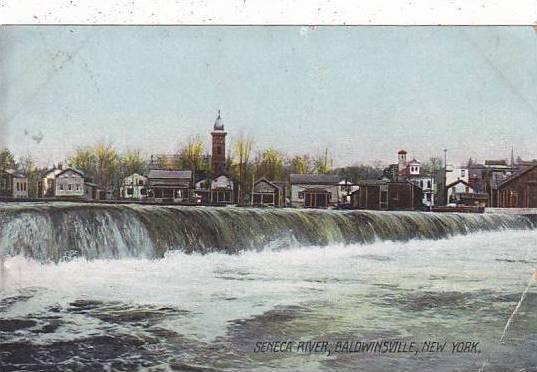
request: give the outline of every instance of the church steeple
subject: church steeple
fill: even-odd
[[[513,166],[515,165],[514,152],[514,146],[512,146],[511,153],[511,164],[509,165]]]

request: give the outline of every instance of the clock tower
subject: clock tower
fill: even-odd
[[[221,117],[220,110],[218,110],[218,115],[215,121],[213,129],[211,133],[212,139],[212,145],[211,166],[213,177],[217,177],[224,174],[225,170],[226,161],[225,142],[225,138],[227,134],[224,130],[224,125],[223,121]]]

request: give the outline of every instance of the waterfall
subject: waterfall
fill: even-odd
[[[235,253],[245,250],[261,250],[268,246],[282,248],[289,246],[368,243],[379,240],[406,241],[412,239],[436,239],[479,231],[491,231],[503,229],[534,229],[537,225],[537,221],[530,216],[517,215],[405,212],[301,210],[295,209],[267,209],[124,205],[71,203],[11,204],[0,204],[0,255],[23,255],[43,262],[64,260],[71,257],[104,258],[139,257],[160,258],[169,250],[181,250],[187,253],[197,252],[204,253],[215,251]]]

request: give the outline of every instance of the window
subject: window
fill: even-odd
[[[133,187],[128,187],[127,190],[127,195],[132,195],[134,194],[134,190]]]
[[[216,151],[218,155],[221,155],[222,151],[220,146],[219,146],[215,149],[218,151]]]
[[[431,193],[426,193],[426,199],[427,201],[431,201]]]
[[[76,184],[76,190],[79,191],[80,191],[80,184]]]
[[[465,170],[463,169],[461,169],[460,173],[461,177],[463,177],[464,179],[465,175]]]
[[[23,187],[24,191],[27,191],[27,183],[23,183]]]
[[[144,184],[144,182],[141,178],[139,181],[138,179],[138,184],[139,186],[143,186]]]
[[[423,188],[423,180],[420,180],[419,183],[420,188]]]
[[[304,199],[304,192],[298,192],[298,198],[300,199]]]
[[[71,191],[72,189],[72,185],[70,184],[68,184],[68,190]]]
[[[430,180],[428,180],[427,183],[427,188],[431,189],[432,184]]]
[[[20,191],[20,186],[19,182],[16,182],[16,187],[17,191]]]
[[[64,185],[62,184],[60,184],[60,190],[64,190]]]

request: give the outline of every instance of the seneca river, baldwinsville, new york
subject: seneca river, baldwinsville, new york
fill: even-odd
[[[342,211],[116,205],[64,203],[8,203],[0,205],[0,371],[71,371],[138,370],[161,371],[341,370],[390,371],[537,371],[537,284],[530,281],[537,265],[537,218],[521,215],[402,212]],[[518,303],[517,312],[505,328]]]

